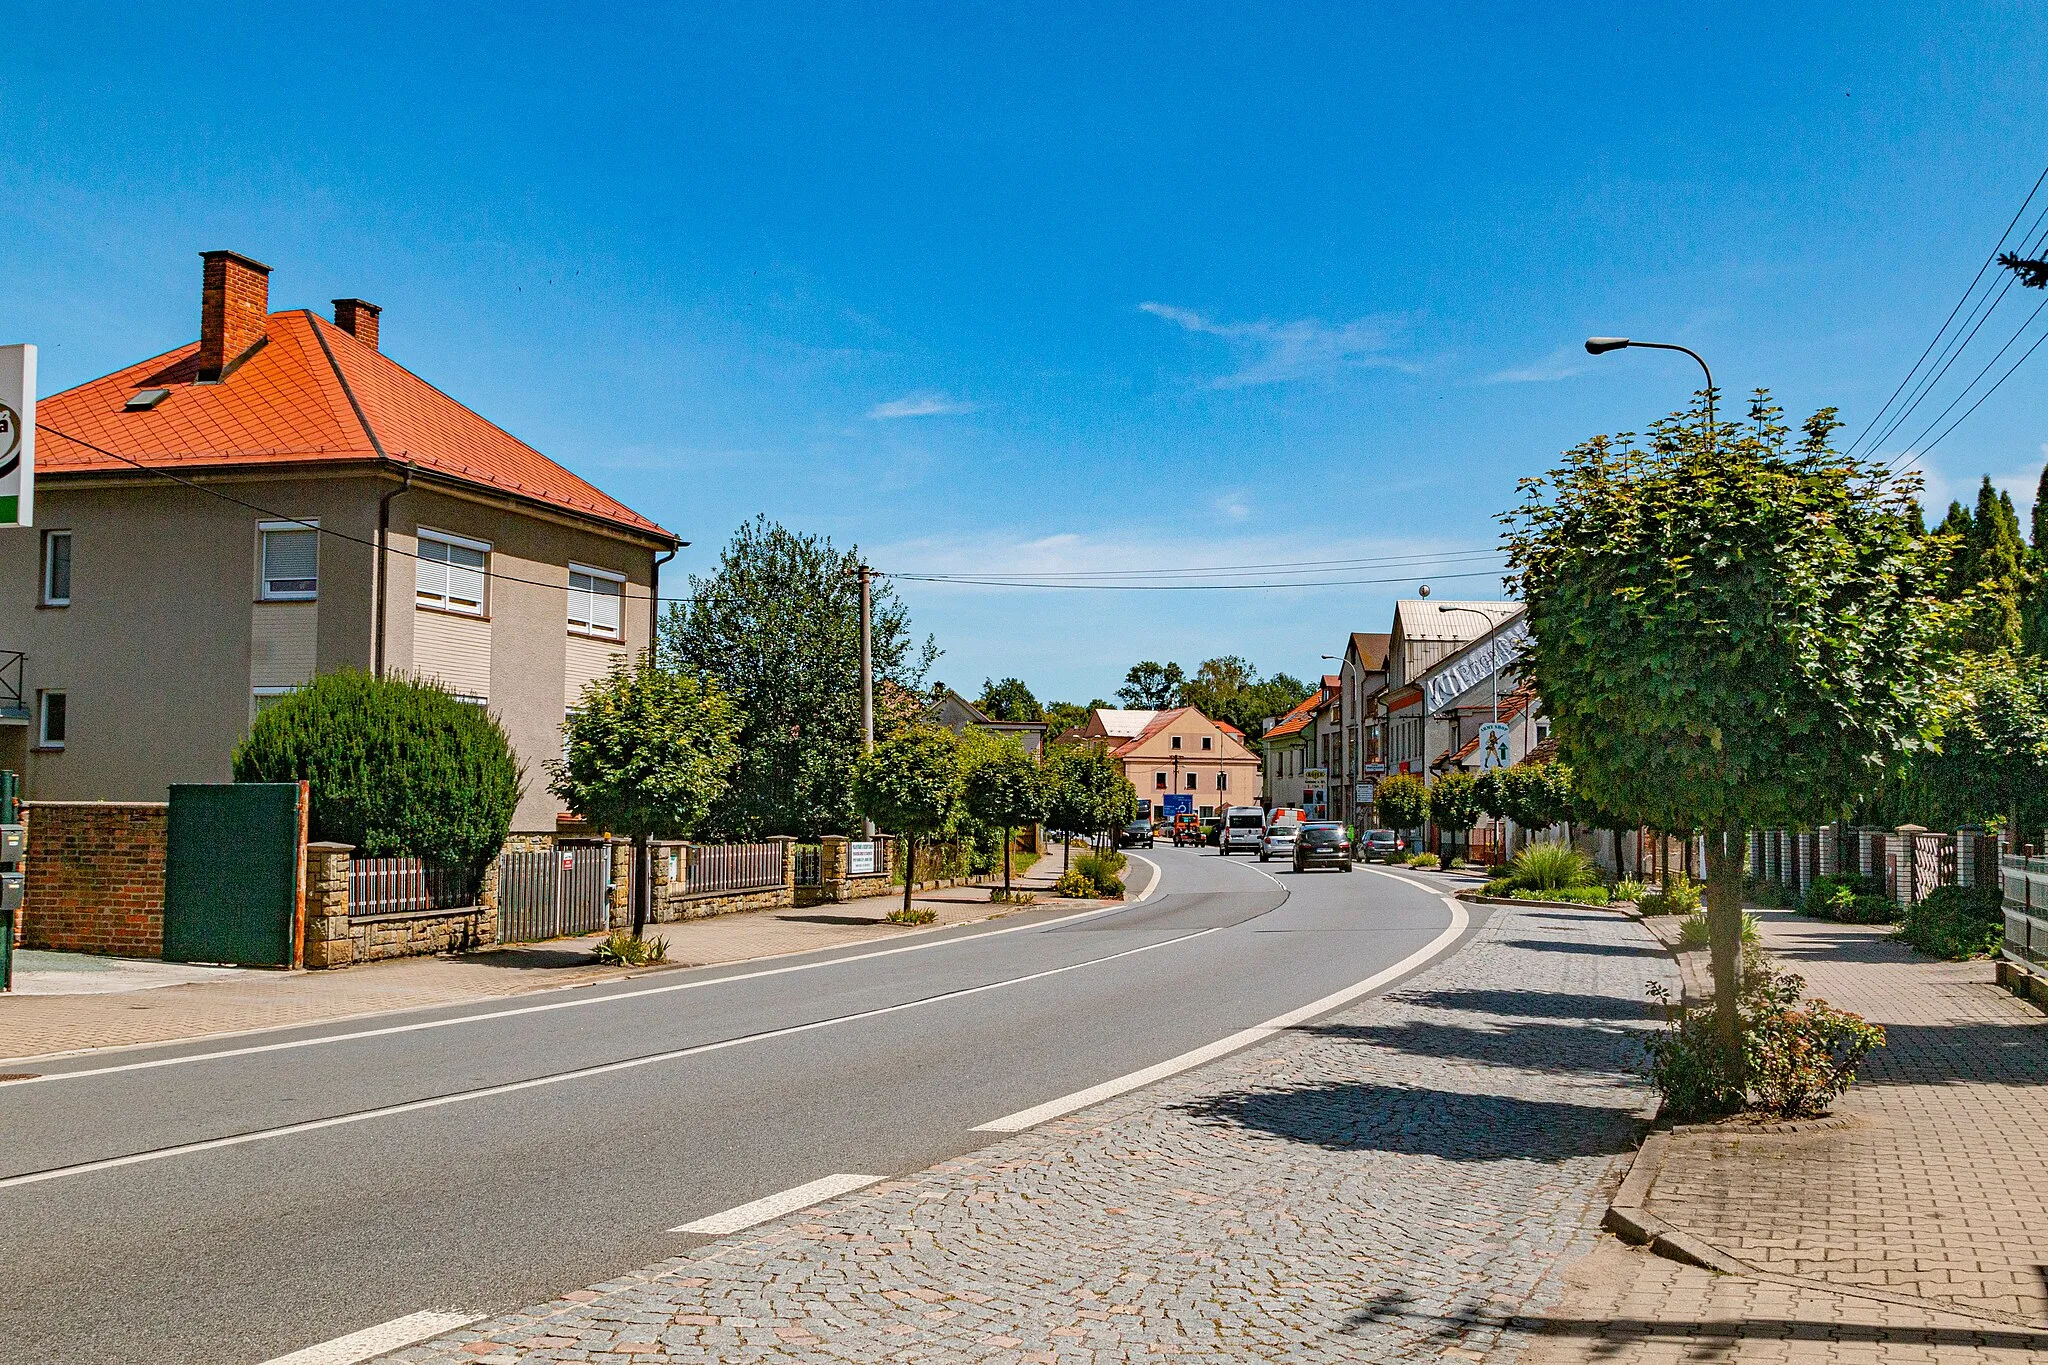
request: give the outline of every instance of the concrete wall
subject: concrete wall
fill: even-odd
[[[38,803],[27,808],[28,837],[22,935],[24,947],[136,957],[158,957],[162,954],[168,807],[163,803]]]

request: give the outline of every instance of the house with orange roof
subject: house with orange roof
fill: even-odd
[[[1329,818],[1330,798],[1328,777],[1332,764],[1327,755],[1337,730],[1334,723],[1341,691],[1341,676],[1325,675],[1316,691],[1282,716],[1262,736],[1264,786],[1263,797],[1268,808],[1299,807],[1308,811],[1312,818]]]
[[[1232,805],[1257,805],[1261,787],[1261,763],[1234,727],[1212,720],[1194,706],[1155,711],[1095,709],[1087,722],[1064,733],[1057,742],[1101,744],[1121,763],[1137,794],[1140,818],[1156,819],[1181,810],[1208,817]]]
[[[560,725],[585,684],[652,639],[660,568],[682,541],[408,370],[380,350],[381,309],[360,299],[335,299],[332,316],[269,308],[269,267],[233,251],[209,251],[203,258],[199,339],[39,401],[35,529],[0,538],[0,567],[20,589],[0,609],[0,648],[22,651],[27,725],[0,726],[0,766],[20,771],[35,800],[161,800],[170,782],[227,780],[231,751],[262,707],[325,670],[428,675],[498,715],[527,769],[514,831],[554,833],[561,805],[546,789],[543,761],[561,753]]]

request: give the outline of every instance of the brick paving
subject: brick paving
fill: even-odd
[[[1506,1359],[1533,1339],[1515,1316],[1542,1312],[1557,1297],[1557,1267],[1584,1256],[1637,1133],[1632,1115],[1647,1099],[1636,1069],[1646,980],[1670,980],[1670,963],[1635,923],[1593,911],[1500,911],[1464,951],[1397,992],[1216,1063],[935,1167],[694,1250],[642,1271],[396,1354],[413,1365],[527,1361],[1245,1361]]]
[[[464,956],[408,958],[367,964],[331,972],[235,972],[220,980],[117,994],[0,995],[0,1060],[15,1061],[60,1054],[318,1023],[405,1010],[435,1007],[614,980],[645,972],[597,965],[588,956],[601,934]],[[922,931],[886,923],[883,918],[899,901],[877,897],[847,904],[728,915],[654,926],[649,931],[668,940],[672,966],[720,965],[901,937]],[[934,910],[938,929],[1013,913],[1009,907],[989,904],[987,887],[963,887],[919,897],[916,903]],[[1034,872],[1016,882],[1027,889],[1056,875]]]
[[[1717,1276],[1603,1243],[1597,1255],[1573,1271],[1573,1291],[1536,1360],[1643,1362],[1732,1359],[1747,1361],[1995,1360],[2048,1346],[2048,1018],[1992,984],[1990,963],[1935,963],[1890,940],[1885,928],[1837,925],[1766,910],[1764,940],[1778,960],[1807,977],[1811,993],[1887,1026],[1889,1040],[1835,1111],[1846,1124],[1818,1131],[1744,1134],[1718,1129],[1677,1134],[1649,1199],[1653,1213],[1764,1272],[1760,1277]]]

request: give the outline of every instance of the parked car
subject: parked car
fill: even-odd
[[[1352,867],[1351,844],[1347,830],[1342,824],[1333,822],[1311,822],[1301,827],[1292,852],[1293,870],[1300,873],[1317,866],[1334,867],[1348,873]]]
[[[1222,819],[1219,852],[1225,856],[1237,851],[1256,853],[1260,850],[1266,822],[1264,809],[1256,806],[1234,806],[1228,808]]]
[[[1202,833],[1201,842],[1209,846],[1216,846],[1219,841],[1221,826],[1221,817],[1213,816],[1202,817],[1200,822]]]
[[[1406,855],[1406,842],[1396,831],[1389,829],[1368,829],[1360,834],[1358,842],[1358,853],[1361,860],[1393,862],[1403,860]]]
[[[1259,851],[1259,858],[1263,863],[1274,857],[1291,858],[1301,827],[1300,821],[1275,821],[1265,830]]]
[[[1125,825],[1119,832],[1117,842],[1120,847],[1141,847],[1150,848],[1154,846],[1154,832],[1150,821],[1138,820]]]

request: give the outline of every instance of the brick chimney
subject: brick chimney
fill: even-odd
[[[340,298],[332,300],[335,324],[372,349],[378,349],[381,307],[357,298]]]
[[[218,382],[233,365],[266,336],[268,308],[268,277],[271,268],[236,252],[218,250],[201,253],[204,266],[202,296],[202,320],[197,379],[201,382]]]

